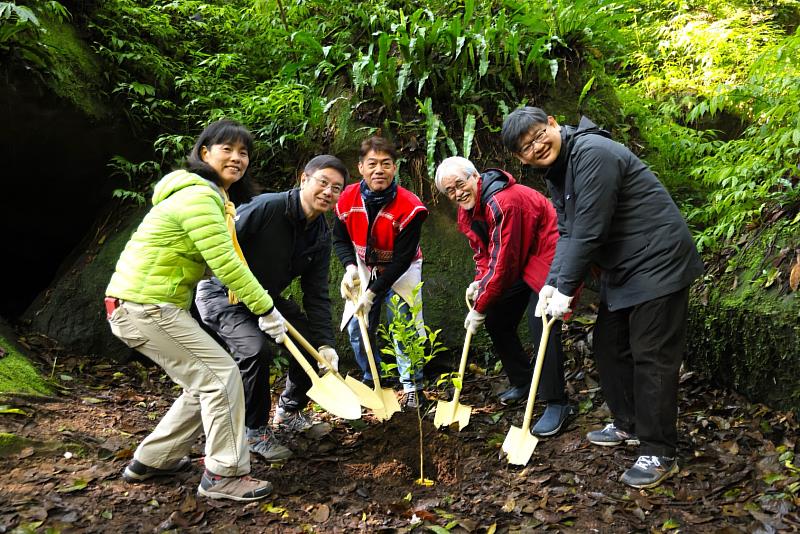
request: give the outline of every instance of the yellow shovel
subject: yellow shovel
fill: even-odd
[[[285,334],[283,343],[308,375],[312,382],[312,387],[308,390],[307,395],[325,410],[332,414],[342,418],[351,420],[360,419],[361,415],[361,408],[357,397],[342,381],[338,380],[331,374],[326,374],[321,379],[289,337]]]
[[[434,422],[435,427],[449,426],[455,422],[459,422],[459,431],[469,424],[472,407],[460,404],[459,400],[463,382],[468,354],[472,335],[471,331],[467,330],[459,367],[459,379],[461,386],[455,387],[452,401],[448,402],[441,399],[437,404]],[[467,306],[471,309],[471,304],[467,298]]]
[[[383,407],[383,400],[375,394],[375,392],[365,384],[349,375],[345,380],[339,372],[330,367],[329,363],[319,353],[289,322],[285,321],[289,333],[308,353],[312,355],[319,364],[327,366],[330,371],[323,378],[329,374],[345,384],[353,391],[357,397],[360,405],[372,409],[378,409]]]
[[[542,314],[543,331],[539,346],[522,426],[522,428],[511,426],[502,446],[502,451],[506,453],[508,462],[517,465],[526,465],[530,458],[538,442],[538,438],[530,433],[530,426],[537,389],[545,356],[546,348],[551,328],[556,320],[555,316],[548,321],[545,313]]]
[[[393,389],[384,389],[381,387],[379,374],[375,361],[370,341],[366,320],[362,311],[355,314],[358,321],[362,339],[367,355],[374,384],[374,394],[383,401],[378,408],[373,408],[373,413],[378,420],[383,421],[390,419],[393,414],[402,410],[396,397]],[[359,300],[350,294],[351,299],[355,304]]]

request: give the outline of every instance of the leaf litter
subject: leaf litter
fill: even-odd
[[[141,439],[169,407],[177,393],[170,380],[155,367],[115,366],[67,354],[46,338],[27,337],[29,344],[44,353],[45,363],[59,354],[58,372],[75,378],[61,396],[42,399],[0,398],[0,432],[24,438],[26,446],[0,458],[4,481],[0,486],[0,532],[162,532],[350,532],[427,532],[704,532],[727,533],[800,531],[800,461],[796,461],[798,424],[795,413],[774,410],[715,387],[691,371],[682,376],[679,405],[679,473],[655,489],[638,491],[618,483],[619,475],[636,460],[635,447],[599,448],[586,443],[585,433],[610,421],[591,358],[575,354],[569,363],[568,390],[581,412],[560,436],[540,441],[527,467],[513,467],[498,456],[504,434],[522,418],[523,406],[503,407],[496,402],[496,393],[506,387],[505,379],[477,367],[465,379],[462,402],[475,408],[471,422],[463,431],[434,429],[431,413],[424,419],[425,472],[436,484],[428,487],[413,484],[418,472],[415,413],[400,413],[381,424],[368,414],[353,424],[320,414],[334,429],[315,440],[302,435],[282,436],[296,455],[285,463],[269,465],[253,457],[251,475],[270,480],[276,489],[266,501],[247,503],[207,500],[195,494],[202,470],[202,438],[194,445],[192,471],[146,484],[127,484],[119,475]],[[537,403],[535,417],[544,408]]]

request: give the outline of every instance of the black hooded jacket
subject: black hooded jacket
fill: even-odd
[[[626,147],[610,139],[610,135],[583,116],[577,128],[570,126],[561,127],[562,145],[558,158],[548,170],[546,180],[558,215],[559,237],[555,256],[548,277],[548,284],[557,287],[562,294],[573,295],[593,264],[601,268],[601,299],[613,310],[633,306],[674,292],[686,287],[703,272],[703,265],[682,215],[666,190],[649,168]]]

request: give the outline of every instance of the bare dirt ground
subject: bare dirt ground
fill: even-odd
[[[634,447],[598,448],[584,440],[585,432],[609,422],[590,359],[571,364],[568,389],[581,412],[560,436],[540,440],[527,467],[513,467],[498,455],[509,425],[520,425],[525,406],[503,407],[496,400],[496,393],[507,386],[504,377],[469,373],[460,402],[474,407],[470,424],[463,431],[434,429],[432,413],[423,418],[425,476],[436,481],[430,488],[413,484],[420,474],[416,414],[403,412],[380,424],[367,411],[361,421],[349,422],[318,415],[332,423],[334,431],[318,440],[301,435],[284,436],[296,455],[283,465],[269,465],[255,458],[252,475],[273,481],[275,492],[266,500],[249,504],[208,500],[195,494],[202,470],[202,441],[194,448],[194,469],[180,476],[137,485],[125,483],[119,476],[136,446],[170,405],[177,391],[159,369],[116,365],[62,353],[46,339],[30,336],[27,341],[47,364],[59,356],[51,370],[64,387],[62,394],[51,398],[8,397],[0,399],[0,431],[25,438],[25,442],[3,450],[0,466],[0,532],[412,532],[668,532],[763,533],[800,531],[800,470],[796,465],[798,425],[795,415],[752,404],[687,372],[682,379],[680,406],[680,472],[657,489],[636,491],[617,482],[620,475],[636,458]]]

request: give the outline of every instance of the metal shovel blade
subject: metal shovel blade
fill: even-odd
[[[344,419],[354,420],[361,418],[361,407],[358,399],[354,393],[340,380],[331,374],[327,374],[314,383],[306,394],[324,409],[334,415]]]
[[[470,406],[463,405],[455,401],[446,401],[440,400],[437,405],[434,421],[434,425],[437,427],[449,426],[456,422],[459,424],[459,430],[462,430],[469,422],[472,409]]]
[[[383,399],[376,394],[374,390],[354,377],[348,376],[344,379],[346,384],[358,398],[360,404],[365,407],[374,410],[379,409],[383,407]]]
[[[530,459],[538,442],[538,438],[519,427],[511,426],[502,446],[502,451],[506,453],[507,457],[507,461],[511,464],[525,466]]]
[[[377,395],[381,395],[382,399],[381,407],[373,409],[373,413],[379,421],[385,421],[391,418],[394,413],[402,411],[393,389],[380,389],[379,391],[371,390]]]

